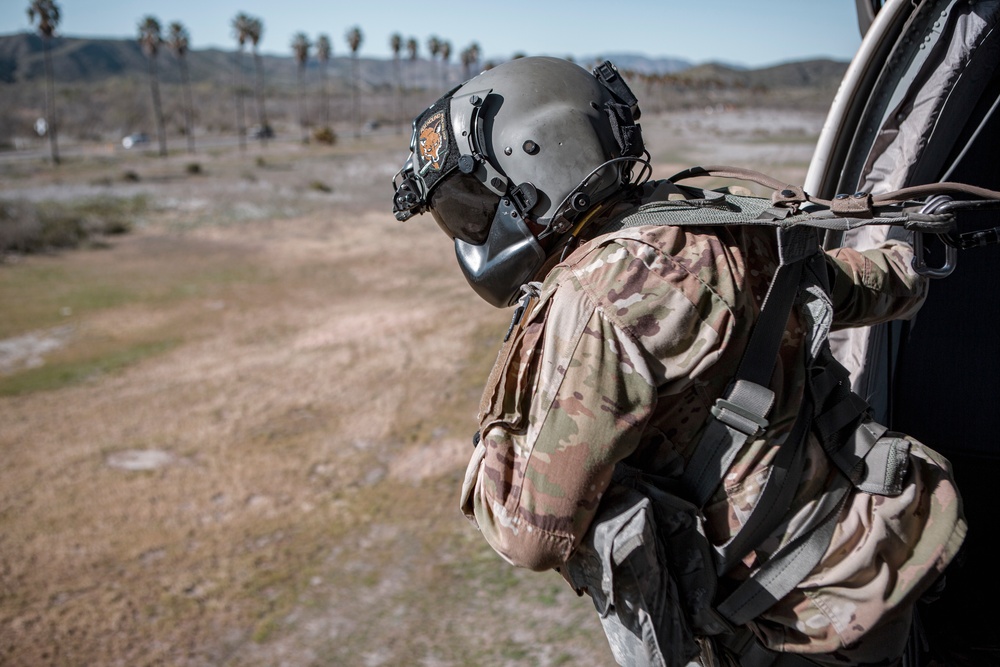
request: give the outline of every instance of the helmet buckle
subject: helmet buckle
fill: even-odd
[[[512,188],[509,193],[509,196],[522,216],[526,217],[538,201],[537,189],[530,182],[526,182]]]

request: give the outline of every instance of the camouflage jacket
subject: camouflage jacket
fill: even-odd
[[[664,477],[679,476],[697,444],[712,405],[733,378],[778,260],[773,228],[752,226],[710,227],[642,226],[592,238],[548,272],[529,311],[502,348],[483,395],[479,417],[481,438],[466,474],[461,507],[499,554],[515,565],[541,570],[561,566],[571,555],[590,524],[619,461]],[[914,442],[912,481],[901,496],[889,498],[853,492],[825,556],[810,576],[756,622],[755,631],[770,649],[829,654],[855,642],[899,608],[908,623],[908,606],[933,581],[959,548],[966,529],[946,460]],[[768,472],[778,444],[789,434],[805,387],[802,315],[793,309],[770,386],[777,394],[766,432],[743,448],[705,509],[705,533],[719,545],[738,530]],[[912,251],[905,243],[889,242],[873,250],[840,249],[826,255],[833,285],[834,329],[913,316],[923,301],[928,284],[909,270]],[[808,439],[806,470],[787,515],[786,530],[805,520],[836,471],[813,436]],[[743,577],[782,539],[780,533],[744,560]],[[646,186],[643,200],[679,196],[672,185],[662,183]],[[898,624],[886,634],[901,651],[900,632]],[[859,663],[867,654],[840,655]]]

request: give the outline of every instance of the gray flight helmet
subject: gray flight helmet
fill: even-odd
[[[631,181],[631,165],[644,155],[636,99],[612,65],[606,62],[591,73],[569,61],[546,57],[527,57],[507,62],[470,80],[437,101],[415,120],[410,157],[394,180],[394,213],[400,221],[427,210],[455,242],[457,260],[470,285],[483,299],[500,308],[516,302],[520,286],[533,278],[548,256],[538,239],[567,233],[581,216]]]

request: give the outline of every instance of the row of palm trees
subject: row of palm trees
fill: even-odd
[[[180,67],[183,100],[184,130],[188,152],[195,152],[194,113],[187,59],[191,38],[186,27],[178,21],[170,23],[164,36],[163,26],[155,16],[148,15],[139,20],[137,39],[147,59],[149,84],[160,155],[166,155],[166,133],[159,85],[158,54],[166,47],[175,55]],[[232,34],[238,45],[234,55],[234,76],[236,123],[241,149],[246,147],[245,89],[243,63],[248,45],[253,58],[254,76],[253,90],[257,124],[251,134],[265,143],[271,135],[264,95],[264,72],[259,48],[265,26],[260,18],[240,12],[231,21]],[[322,127],[329,131],[330,111],[327,70],[333,49],[329,37],[321,33],[314,43],[301,31],[292,37],[291,46],[297,66],[298,112],[303,141],[308,141],[308,117],[306,111],[305,80],[306,68],[313,48],[319,65],[319,116]],[[46,81],[46,128],[53,162],[59,164],[57,127],[50,43],[61,18],[60,9],[55,0],[29,0],[28,18],[43,39]],[[390,36],[395,84],[394,91],[396,118],[402,118],[403,76],[401,58],[404,47],[411,63],[419,59],[419,43],[413,36],[405,40],[398,32]],[[355,26],[346,31],[345,38],[351,54],[351,104],[353,125],[357,134],[359,126],[360,82],[358,55],[363,39],[361,28]],[[443,88],[448,86],[452,45],[447,41],[432,35],[426,42],[432,61],[437,62]],[[480,58],[480,48],[475,42],[460,53],[465,79],[471,75]]]
[[[299,118],[303,141],[308,141],[308,124],[305,97],[305,74],[311,48],[316,48],[321,80],[320,90],[323,125],[329,125],[329,118],[326,82],[326,66],[331,54],[330,42],[326,35],[320,35],[314,45],[305,32],[299,32],[292,37],[291,46],[297,66],[298,100]],[[352,110],[355,129],[358,123],[358,104],[359,90],[357,54],[364,37],[358,26],[347,31],[346,37],[352,56]],[[393,68],[395,83],[394,94],[397,119],[402,117],[403,76],[401,62],[404,40],[401,34],[395,33],[390,36],[390,45],[393,55]],[[440,54],[442,87],[447,88],[451,46],[449,42],[443,41],[436,36],[431,36],[428,41],[428,48],[435,62]],[[469,79],[481,53],[479,45],[474,42],[460,53],[464,76]],[[412,37],[405,41],[405,47],[411,62],[417,62],[419,53],[419,43]]]

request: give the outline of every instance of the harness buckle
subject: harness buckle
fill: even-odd
[[[720,397],[710,409],[713,416],[722,423],[752,438],[763,432],[769,425],[768,420],[762,415],[754,412],[738,404]]]

